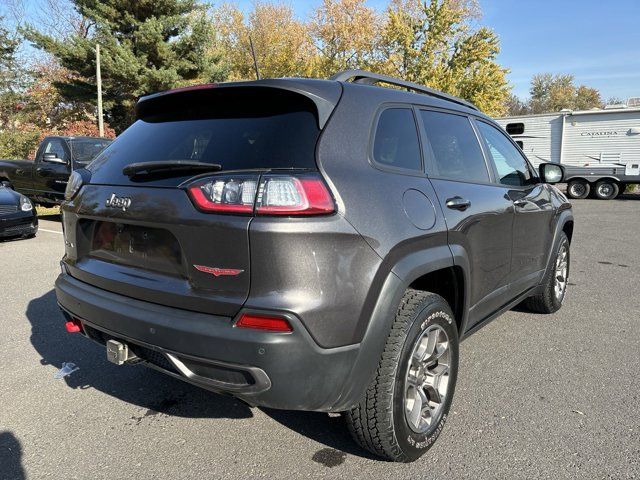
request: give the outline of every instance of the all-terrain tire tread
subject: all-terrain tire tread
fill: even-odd
[[[349,431],[358,444],[373,454],[395,461],[408,461],[397,441],[394,433],[392,412],[393,404],[393,388],[396,370],[398,366],[401,352],[408,332],[419,307],[423,308],[430,303],[437,301],[445,302],[441,297],[432,293],[412,289],[408,289],[402,298],[375,375],[360,403],[346,413],[345,417]]]

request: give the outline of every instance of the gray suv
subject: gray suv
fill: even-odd
[[[561,307],[566,291],[573,220],[571,207],[562,193],[550,184],[563,180],[562,166],[545,163],[536,171],[507,134],[469,102],[411,83],[362,71],[346,71],[329,80],[279,79],[189,87],[143,97],[136,106],[137,120],[87,167],[73,173],[67,188],[63,214],[66,250],[55,291],[69,332],[78,332],[106,346],[108,360],[118,364],[141,363],[212,391],[233,395],[252,406],[342,413],[355,440],[368,451],[394,461],[415,461],[435,442],[448,416],[458,373],[459,341],[522,301],[536,312],[552,313]]]

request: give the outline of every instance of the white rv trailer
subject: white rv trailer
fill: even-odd
[[[496,120],[508,132],[534,165],[546,162],[561,163],[565,168],[568,196],[572,198],[585,198],[591,193],[598,198],[605,199],[614,198],[623,192],[627,184],[640,183],[640,108],[619,107],[582,111],[574,111],[564,110],[557,113],[508,117]]]

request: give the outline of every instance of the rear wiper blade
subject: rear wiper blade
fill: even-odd
[[[131,177],[144,173],[149,174],[157,172],[174,172],[178,173],[189,172],[209,172],[220,171],[223,167],[219,164],[213,164],[195,161],[186,161],[180,160],[178,161],[168,161],[146,162],[132,163],[125,166],[122,171],[124,175]]]

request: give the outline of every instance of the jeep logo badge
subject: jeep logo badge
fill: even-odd
[[[131,205],[131,199],[127,197],[118,197],[115,193],[111,193],[113,194],[105,201],[105,207],[116,208],[121,208],[123,212]]]

